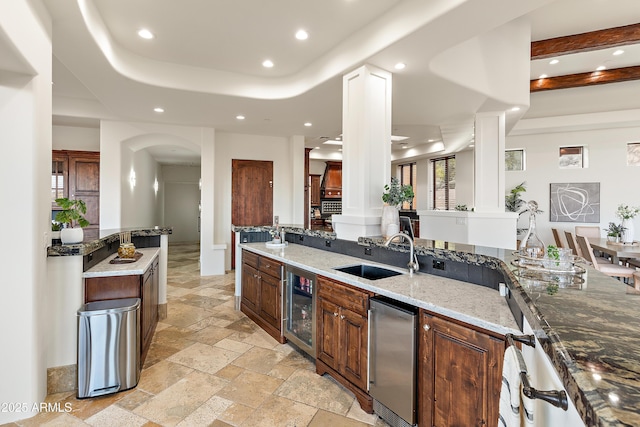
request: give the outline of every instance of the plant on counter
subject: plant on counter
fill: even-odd
[[[474,210],[474,208],[469,209],[467,206],[468,205],[461,204],[457,204],[454,209],[457,211],[462,211],[466,212],[469,211],[473,212]]]
[[[51,231],[60,231],[62,227],[62,225],[58,222],[54,220],[52,220],[51,229]]]
[[[525,203],[525,201],[520,197],[520,193],[526,192],[525,182],[523,182],[511,189],[509,194],[505,198],[505,207],[506,211],[511,212],[519,212]]]
[[[394,207],[400,208],[403,203],[412,201],[414,197],[414,192],[412,186],[408,185],[401,185],[397,177],[392,177],[390,185],[384,185],[384,192],[382,196],[382,201],[387,204]]]
[[[70,227],[74,227],[76,225],[83,227],[90,225],[89,221],[85,219],[83,215],[87,213],[87,208],[85,202],[80,199],[59,198],[55,200],[57,205],[63,209],[57,213],[55,217],[55,221],[60,224],[66,224]]]

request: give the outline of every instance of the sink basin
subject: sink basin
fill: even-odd
[[[354,265],[334,268],[335,270],[340,271],[363,278],[371,280],[376,280],[390,277],[403,274],[402,272],[397,271],[376,266],[364,264],[358,264]]]

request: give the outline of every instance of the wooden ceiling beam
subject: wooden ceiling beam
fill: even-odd
[[[635,24],[590,32],[567,36],[537,41],[531,43],[531,59],[534,60],[575,53],[584,52],[633,44],[640,42],[640,23]]]
[[[572,88],[587,86],[636,80],[640,79],[640,66],[627,67],[615,69],[582,73],[532,80],[530,82],[530,93],[550,90]]]

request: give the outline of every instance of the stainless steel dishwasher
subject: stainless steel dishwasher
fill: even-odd
[[[416,340],[417,309],[409,305],[383,297],[375,297],[370,300],[369,323],[369,393],[373,398],[373,411],[391,425],[396,427],[416,425]]]

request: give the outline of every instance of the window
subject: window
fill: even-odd
[[[627,165],[632,166],[640,166],[640,142],[634,143],[627,143]]]
[[[514,149],[512,150],[505,150],[505,171],[520,171],[525,170],[525,155],[523,149]]]
[[[413,188],[414,194],[414,199],[410,202],[404,202],[401,209],[406,210],[410,210],[415,209],[416,205],[416,184],[417,172],[416,163],[411,163],[398,166],[398,170],[400,177],[400,185],[409,185]]]
[[[584,168],[583,146],[575,146],[573,147],[560,147],[559,152],[559,168]]]
[[[455,205],[455,155],[443,158],[435,159],[431,160],[433,173],[433,209],[449,210],[453,209]]]

